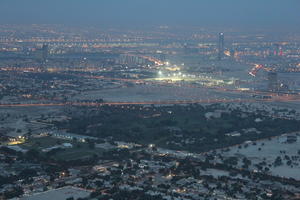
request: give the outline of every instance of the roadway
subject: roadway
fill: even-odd
[[[169,101],[153,101],[131,102],[103,102],[99,103],[95,102],[78,102],[50,103],[30,103],[8,104],[0,104],[0,107],[41,107],[62,106],[85,106],[96,107],[108,105],[141,105],[174,105],[195,104],[202,104],[223,103],[239,103],[266,102],[300,102],[300,99],[281,98],[278,98],[274,99],[219,99],[191,100]]]

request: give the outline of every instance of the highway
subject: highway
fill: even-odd
[[[54,103],[34,103],[6,104],[0,104],[0,107],[36,107],[67,106],[84,106],[97,107],[107,105],[172,105],[176,104],[178,105],[189,104],[193,104],[200,103],[198,104],[215,103],[235,103],[250,102],[248,103],[255,102],[300,102],[300,99],[295,99],[278,98],[274,99],[217,99],[195,100],[191,100],[169,101],[153,101],[131,102],[103,102],[99,103],[95,102],[76,102]]]

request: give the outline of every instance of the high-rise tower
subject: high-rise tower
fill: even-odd
[[[275,72],[268,72],[268,90],[274,92],[278,91],[278,80],[277,73]]]
[[[43,45],[41,50],[42,52],[42,59],[44,63],[47,59],[48,57],[48,45],[44,44]]]
[[[218,49],[218,60],[222,60],[222,59],[224,55],[224,33],[219,33]]]

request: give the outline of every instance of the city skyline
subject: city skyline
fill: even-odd
[[[241,200],[285,200],[300,199],[300,15],[300,1],[296,0],[93,0],[0,0],[0,200],[112,200]]]

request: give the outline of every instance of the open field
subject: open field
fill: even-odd
[[[29,149],[33,149],[38,151],[43,154],[44,154],[50,158],[57,160],[72,160],[88,158],[94,155],[100,155],[104,150],[100,148],[90,147],[88,143],[85,143],[68,140],[59,139],[51,137],[41,137],[39,138],[31,138],[29,139],[24,143],[18,146],[22,147],[21,148],[29,150]],[[63,147],[64,142],[72,145],[72,147]]]
[[[300,173],[299,175],[300,167],[300,140],[299,133],[289,134],[297,136],[297,141],[292,143],[287,143],[287,135],[280,136],[272,138],[273,139],[260,140],[254,143],[248,145],[244,145],[233,147],[231,147],[229,151],[223,152],[220,154],[225,157],[238,157],[240,161],[238,163],[239,166],[243,166],[241,161],[244,157],[251,161],[250,169],[260,171],[264,171],[271,174],[276,176],[280,176],[300,180]]]

